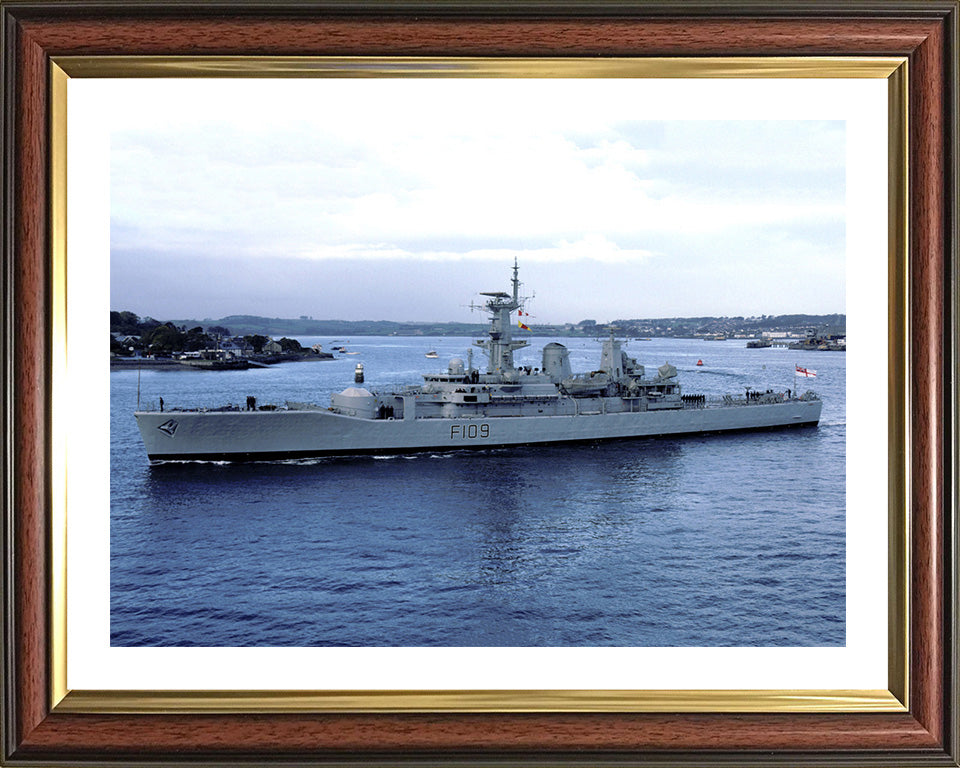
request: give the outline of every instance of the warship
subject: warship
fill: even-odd
[[[243,407],[232,405],[206,409],[137,410],[134,414],[150,461],[255,461],[360,454],[387,454],[583,442],[818,425],[822,403],[814,392],[747,391],[743,394],[717,397],[682,393],[676,368],[668,362],[650,371],[626,354],[615,335],[603,341],[598,369],[583,374],[572,373],[567,348],[556,341],[543,346],[540,367],[514,365],[514,352],[528,345],[526,340],[514,338],[512,313],[524,307],[515,261],[510,292],[483,292],[484,302],[476,307],[490,313],[488,337],[475,342],[487,355],[486,371],[473,366],[472,348],[466,358],[452,358],[444,372],[424,375],[423,382],[390,392],[364,388],[362,366],[357,366],[354,385],[332,395],[329,407],[299,402],[260,406],[252,395]]]

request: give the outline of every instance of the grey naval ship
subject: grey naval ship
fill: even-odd
[[[511,313],[523,308],[517,264],[513,264],[512,291],[480,293],[490,318],[488,338],[474,342],[487,354],[486,372],[474,367],[472,349],[465,364],[462,358],[451,358],[445,372],[425,375],[422,384],[381,392],[354,385],[332,395],[330,407],[290,402],[280,406],[257,406],[255,398],[248,396],[246,409],[235,406],[196,410],[136,411],[135,416],[150,461],[252,461],[358,454],[382,454],[579,442],[813,425],[819,422],[822,402],[814,392],[755,392],[711,398],[701,394],[682,394],[676,368],[667,362],[651,372],[625,353],[613,335],[602,343],[599,368],[586,374],[572,374],[567,347],[556,342],[544,345],[540,368],[514,365],[514,352],[528,345],[526,340],[513,338]]]

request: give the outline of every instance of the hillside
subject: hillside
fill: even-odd
[[[758,336],[763,332],[783,332],[802,336],[812,330],[827,333],[844,334],[846,327],[846,316],[842,314],[814,315],[808,313],[776,316],[740,317],[637,318],[616,320],[609,324],[596,323],[592,320],[550,325],[532,323],[529,330],[522,333],[534,336],[595,336],[607,333],[611,327],[621,336],[693,337],[708,335],[742,336],[747,337]],[[483,336],[487,327],[485,323],[423,323],[376,320],[316,320],[312,318],[272,318],[250,315],[232,315],[216,319],[177,319],[164,322],[179,328],[202,327],[206,332],[237,336],[258,335],[273,337],[320,336],[338,338],[357,336]],[[131,311],[114,314],[136,317]],[[161,323],[144,317],[143,322]]]

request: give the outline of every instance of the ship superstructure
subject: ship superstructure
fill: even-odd
[[[330,407],[299,403],[259,406],[251,396],[246,409],[231,406],[196,410],[137,411],[135,415],[150,460],[217,460],[240,461],[356,454],[374,454],[591,441],[818,424],[822,404],[816,393],[767,392],[709,399],[701,394],[682,394],[677,369],[667,362],[650,372],[626,353],[613,334],[602,343],[599,367],[589,373],[573,374],[566,346],[552,341],[543,347],[540,366],[515,366],[514,352],[528,345],[526,340],[513,338],[512,314],[523,306],[516,262],[513,268],[511,292],[485,292],[482,308],[491,316],[487,337],[474,342],[488,357],[485,372],[474,366],[472,349],[466,359],[452,358],[444,372],[424,375],[423,383],[385,392],[354,385],[332,396]]]

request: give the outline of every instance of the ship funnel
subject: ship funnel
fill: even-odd
[[[600,369],[605,371],[618,380],[624,374],[623,365],[622,352],[620,343],[611,332],[611,337],[603,342],[602,348]]]
[[[556,382],[569,377],[572,375],[569,361],[569,352],[565,346],[555,342],[550,342],[543,348],[542,357],[542,366],[543,372]]]
[[[658,374],[659,378],[664,380],[678,376],[677,375],[677,370],[672,364],[666,363],[658,368]]]

